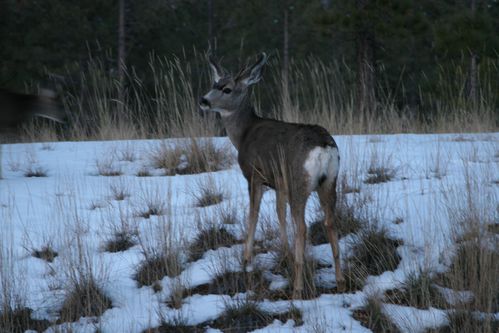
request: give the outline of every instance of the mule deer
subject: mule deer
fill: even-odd
[[[24,94],[12,92],[4,89],[0,89],[0,178],[2,178],[1,161],[1,153],[2,155],[1,143],[4,139],[3,136],[14,135],[19,126],[35,117],[47,118],[53,121],[63,123],[65,115],[64,111],[56,100],[54,91],[48,90],[41,90],[39,95]]]
[[[288,246],[286,219],[286,204],[289,202],[295,233],[294,258],[294,273],[293,298],[301,298],[303,291],[303,270],[306,238],[305,209],[307,200],[312,192],[317,191],[321,205],[325,213],[325,224],[334,259],[337,288],[342,292],[345,288],[345,281],[341,270],[338,237],[334,224],[334,216],[336,201],[336,186],[340,159],[337,145],[325,128],[315,125],[297,124],[259,117],[250,102],[250,87],[258,82],[262,76],[262,69],[268,57],[263,52],[254,65],[243,69],[235,76],[228,74],[210,55],[209,60],[212,69],[214,82],[213,88],[200,99],[201,110],[219,112],[229,138],[238,151],[238,161],[243,174],[248,182],[250,204],[244,254],[245,265],[251,262],[255,232],[261,201],[265,186],[274,189],[276,193],[276,207],[280,228],[280,236],[284,246]]]

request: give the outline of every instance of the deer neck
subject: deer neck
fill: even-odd
[[[222,117],[222,121],[229,137],[229,138],[238,151],[240,147],[245,134],[248,129],[253,126],[255,122],[258,122],[261,118],[257,116],[251,104],[245,102],[245,105],[239,108],[237,111],[230,115]]]

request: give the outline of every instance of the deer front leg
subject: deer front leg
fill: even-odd
[[[286,207],[287,199],[286,194],[281,191],[276,191],[276,207],[279,223],[280,232],[280,236],[284,253],[288,252],[289,245],[288,240],[286,220]]]
[[[250,182],[249,189],[250,203],[248,219],[247,220],[247,235],[245,244],[244,255],[244,268],[251,262],[253,249],[254,239],[258,218],[260,207],[261,200],[263,193],[263,187],[259,184],[251,184]]]
[[[291,209],[296,232],[295,236],[294,263],[294,276],[293,295],[293,299],[301,299],[303,295],[304,284],[303,281],[303,270],[305,253],[305,249],[306,235],[307,231],[304,216],[304,212],[305,204],[300,203],[296,207],[291,206]]]

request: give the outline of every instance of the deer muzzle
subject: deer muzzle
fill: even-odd
[[[211,107],[211,103],[204,97],[201,97],[199,103],[200,108],[204,111],[208,111]]]

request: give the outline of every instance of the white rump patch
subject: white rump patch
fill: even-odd
[[[328,146],[326,147],[317,147],[310,151],[304,163],[304,167],[309,176],[309,190],[314,191],[317,187],[321,178],[327,183],[332,181],[337,178],[339,170],[339,150],[335,147]]]

